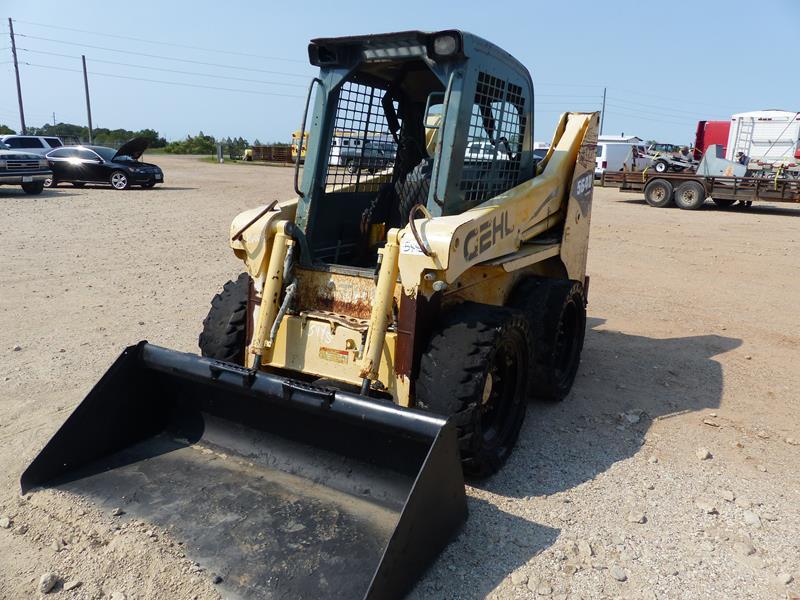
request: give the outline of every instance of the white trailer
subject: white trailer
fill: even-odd
[[[765,110],[741,113],[732,115],[725,159],[737,160],[738,153],[742,152],[751,161],[777,165],[794,163],[800,160],[800,112],[777,110]]]

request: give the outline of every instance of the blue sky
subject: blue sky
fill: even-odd
[[[3,0],[0,27],[0,122],[19,128],[6,17],[15,19],[27,124],[39,126],[52,120],[85,123],[80,54],[88,56],[93,118],[96,127],[153,128],[172,140],[200,130],[218,136],[240,136],[263,141],[286,140],[299,125],[305,88],[314,71],[307,63],[306,44],[313,37],[402,30],[460,28],[481,35],[515,55],[531,70],[536,88],[535,139],[548,140],[559,113],[565,110],[599,110],[604,85],[608,88],[605,134],[627,133],[674,143],[690,143],[698,119],[726,119],[735,112],[768,108],[800,110],[800,81],[793,73],[800,40],[800,0],[667,2],[561,1],[456,2],[405,0],[399,2],[301,1],[260,2],[154,1],[121,2],[28,0]]]

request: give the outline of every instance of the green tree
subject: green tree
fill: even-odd
[[[111,130],[106,128],[98,127],[93,129],[93,144],[117,147],[129,140],[138,137],[143,137],[147,139],[151,148],[165,147],[167,143],[165,137],[160,137],[157,131],[153,129],[144,129],[137,131],[120,128]],[[47,123],[42,126],[30,128],[30,133],[34,135],[41,135],[56,136],[68,139],[64,141],[77,141],[88,143],[89,137],[88,127],[69,123],[60,123],[56,125]]]
[[[177,154],[214,154],[216,150],[216,140],[213,136],[207,135],[206,136],[201,130],[197,136],[188,135],[184,140],[170,142],[166,144],[164,148],[165,152]]]
[[[12,134],[16,134],[16,131],[4,124],[0,124],[0,135]]]

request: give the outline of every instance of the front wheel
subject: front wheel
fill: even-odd
[[[202,356],[244,365],[244,355],[246,343],[247,308],[250,280],[248,273],[241,273],[237,279],[225,283],[221,292],[215,295],[211,302],[211,307],[203,323],[203,329],[199,336],[198,343]]]
[[[449,417],[457,428],[464,474],[479,479],[497,472],[511,454],[525,416],[531,351],[530,332],[527,320],[519,311],[466,302],[450,310],[439,330],[433,335],[421,360],[419,375],[416,384],[416,401],[418,406]]]
[[[346,171],[350,174],[356,174],[359,170],[355,160],[353,159],[348,159],[345,164]]]
[[[644,189],[644,196],[647,203],[651,206],[659,208],[663,208],[672,204],[673,200],[673,188],[670,182],[664,179],[653,179],[647,183]]]
[[[662,160],[659,160],[654,163],[654,170],[658,173],[664,173],[668,171],[669,170],[669,166],[667,162]]]
[[[27,194],[32,195],[36,195],[41,194],[44,188],[44,181],[36,181],[38,182],[25,183],[21,184],[23,191]]]
[[[119,190],[124,190],[129,188],[130,184],[129,180],[126,174],[123,171],[117,170],[111,173],[110,180],[109,180],[113,188]]]
[[[54,178],[46,178],[43,183],[44,187],[47,188],[52,188],[57,187],[58,183]]]

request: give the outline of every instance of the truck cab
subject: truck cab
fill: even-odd
[[[52,150],[63,146],[63,142],[60,138],[53,136],[10,135],[0,136],[0,141],[12,149],[37,154],[43,156]]]
[[[0,185],[20,185],[25,193],[35,195],[42,192],[45,181],[53,177],[46,158],[37,154],[10,149],[6,144],[0,143]]]

